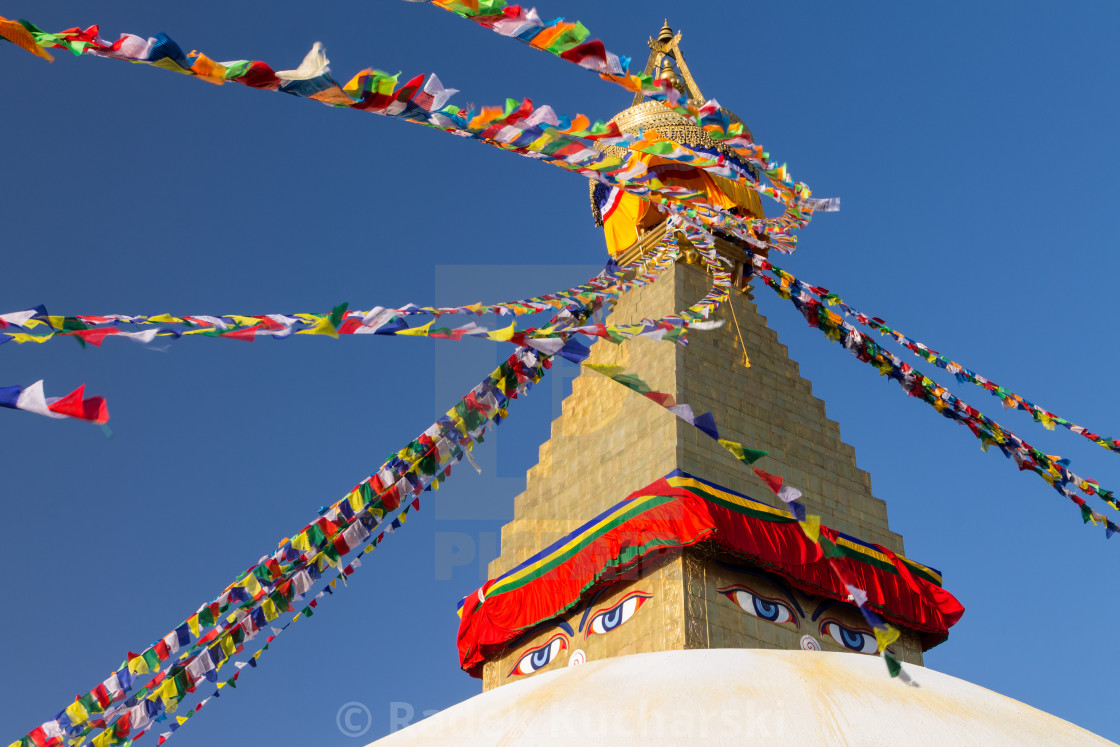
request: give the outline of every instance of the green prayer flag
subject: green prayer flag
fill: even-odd
[[[826,558],[844,557],[844,553],[837,545],[827,538],[822,535],[819,539],[819,543],[823,551]]]
[[[314,547],[321,548],[326,538],[322,530],[317,523],[312,523],[306,532],[308,539]]]
[[[349,304],[345,302],[333,308],[329,318],[332,325],[336,330],[341,326],[344,314]]]

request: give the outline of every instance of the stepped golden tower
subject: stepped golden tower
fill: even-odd
[[[873,495],[869,475],[857,467],[854,450],[842,440],[837,426],[752,302],[750,282],[743,282],[747,253],[729,241],[717,240],[717,251],[732,263],[737,287],[718,313],[725,322],[719,329],[691,334],[688,347],[637,337],[617,345],[602,340],[592,347],[591,363],[624,365],[657,391],[668,393],[697,412],[715,412],[722,437],[770,451],[766,468],[805,490],[807,508],[836,530],[902,555],[903,537],[890,530],[885,502]],[[768,487],[728,452],[663,407],[587,369],[578,376],[535,466],[528,471],[526,490],[515,499],[515,518],[501,529],[501,555],[489,565],[491,579],[502,575],[635,491],[676,470],[780,507]],[[734,585],[741,569],[729,569],[716,553],[700,544],[667,557],[612,593],[612,599],[638,587],[651,596],[627,624],[580,647],[570,643],[558,656],[578,650],[588,659],[641,652],[704,648],[801,648],[808,634],[824,649],[852,650],[814,625],[782,625],[766,619],[781,605],[776,621],[798,605],[806,616],[815,602],[772,578],[755,577],[738,598],[752,604],[762,600],[763,615],[739,607],[724,589]],[[610,312],[609,323],[622,324],[674,314],[702,297],[712,284],[707,270],[686,255],[655,283],[626,293]],[[640,103],[613,118],[623,132],[654,130],[686,143],[719,147],[700,130],[657,102]],[[652,40],[647,72],[658,70],[694,100],[704,100],[680,50],[681,33],[672,33],[667,21],[658,38]],[[533,672],[515,672],[518,658],[548,639],[553,629],[546,626],[539,634],[522,639],[483,666],[485,690]],[[632,231],[636,240],[615,250],[620,265],[651,251],[665,234],[664,214],[627,221],[621,231]],[[757,216],[762,215],[757,193],[714,177],[733,206]],[[905,630],[892,649],[901,660],[921,664],[922,648],[915,633]],[[863,628],[853,605],[841,619],[853,633]],[[593,602],[597,608],[609,603],[605,596]]]

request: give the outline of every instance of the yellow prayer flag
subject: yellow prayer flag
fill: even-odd
[[[261,587],[255,575],[250,572],[238,585],[246,590],[251,596],[255,597],[260,591]]]
[[[742,444],[725,439],[718,439],[718,443],[734,455],[738,459],[741,461],[745,459],[745,455]]]
[[[280,615],[275,605],[271,599],[265,598],[261,605],[266,621],[270,622],[276,619]]]
[[[813,542],[817,543],[819,539],[821,517],[818,515],[807,515],[805,520],[798,522],[804,534]]]
[[[892,643],[899,639],[900,633],[897,629],[892,626],[888,625],[884,628],[874,628],[873,631],[878,644],[878,649],[880,652],[887,648]]]
[[[359,489],[355,489],[348,494],[347,498],[352,509],[356,512],[360,511],[365,505],[363,496]]]
[[[403,329],[399,330],[394,334],[409,336],[428,336],[431,327],[435,320],[434,319],[421,327]]]
[[[65,712],[72,724],[79,725],[88,720],[88,713],[84,707],[78,700],[66,707]]]
[[[333,338],[337,338],[338,334],[336,329],[332,323],[329,316],[319,317],[312,329],[300,330],[296,334],[304,334],[325,335]]]
[[[178,692],[174,678],[168,678],[159,688],[158,695],[167,710],[172,711],[177,702]]]
[[[366,69],[356,74],[343,86],[343,90],[356,99],[362,91],[365,76],[373,72],[372,69]]]
[[[165,313],[158,315],[147,317],[147,321],[151,322],[173,324],[177,324],[183,321],[179,318],[175,317]]]
[[[539,151],[549,144],[555,141],[560,135],[554,131],[548,131],[546,130],[544,134],[527,147],[532,151]]]
[[[487,336],[489,339],[497,341],[509,341],[516,330],[516,325],[514,321],[506,328],[492,330]]]
[[[199,637],[200,631],[199,619],[197,613],[191,616],[187,621],[187,623],[191,632],[195,638]]]
[[[236,645],[230,636],[224,636],[219,639],[219,645],[224,654],[228,657],[233,655],[236,649]]]
[[[92,740],[93,747],[108,747],[113,743],[114,739],[111,728],[104,730],[95,736]]]
[[[291,539],[291,547],[302,552],[310,552],[311,546],[306,532],[300,532]]]
[[[149,673],[148,663],[142,657],[138,656],[128,660],[128,668],[130,673],[134,675],[141,674]]]
[[[150,62],[144,63],[169,71],[187,75],[191,75],[191,71],[182,67],[168,57],[166,57],[154,62]]]
[[[19,344],[27,342],[41,343],[51,339],[54,335],[53,333],[46,335],[33,335],[26,333],[6,333]]]

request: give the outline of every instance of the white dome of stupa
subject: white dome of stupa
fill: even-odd
[[[916,665],[904,665],[913,685],[889,677],[880,658],[854,654],[789,650],[707,649],[634,654],[572,666],[492,689],[375,742],[380,747],[403,745],[570,745],[627,744],[656,745],[831,744],[876,745],[1100,745],[1112,743],[1057,717],[963,680]]]

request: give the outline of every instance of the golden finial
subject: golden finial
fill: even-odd
[[[664,24],[659,34],[658,41],[662,44],[666,44],[673,40],[674,33],[667,19],[665,19]]]

